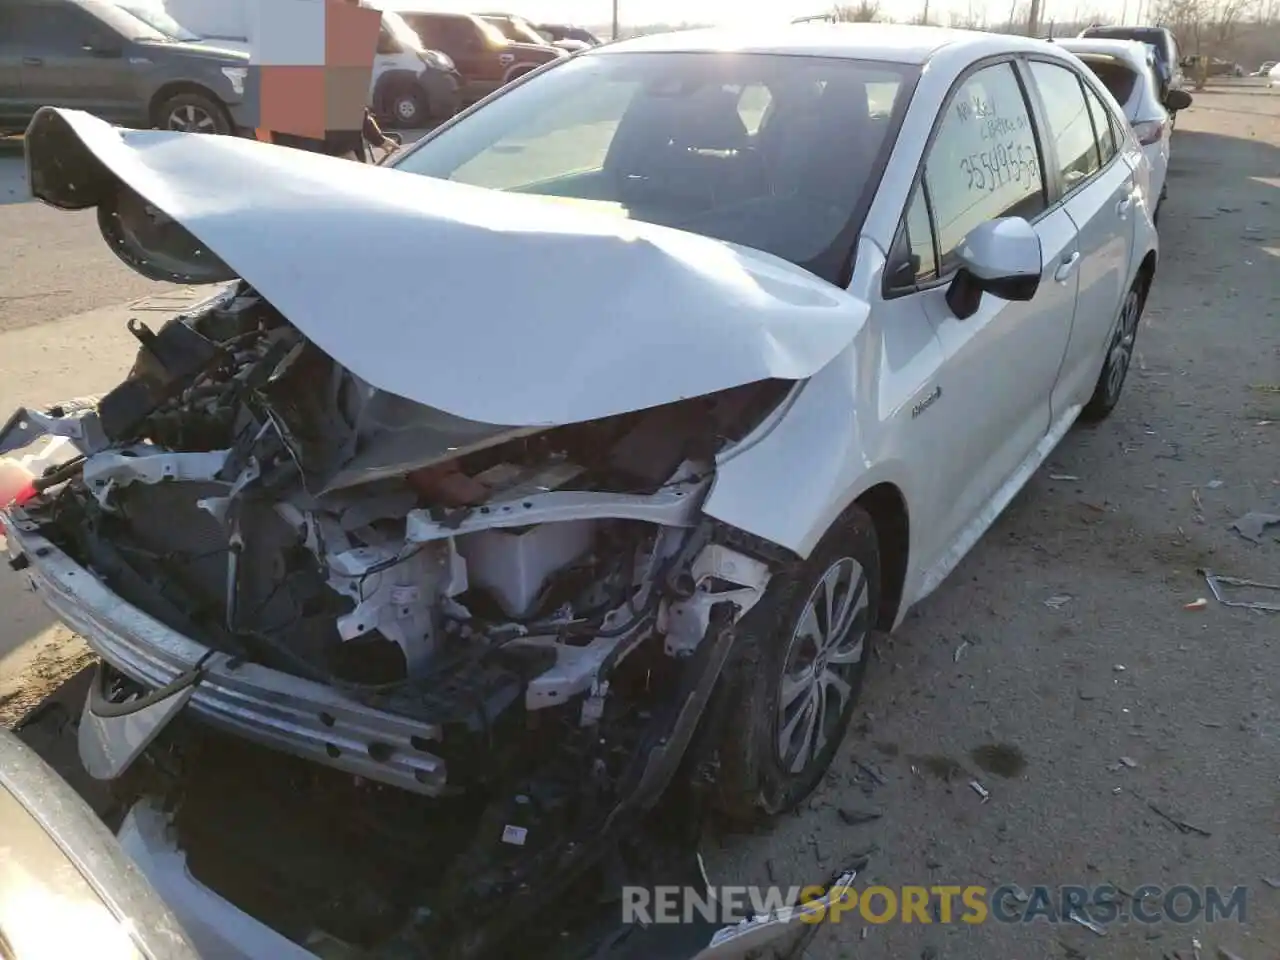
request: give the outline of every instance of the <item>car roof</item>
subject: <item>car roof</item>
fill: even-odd
[[[1136,67],[1145,67],[1150,48],[1144,41],[1130,40],[1091,38],[1062,38],[1052,41],[1057,45],[1077,55],[1090,54],[1104,55],[1124,60]]]
[[[609,55],[633,52],[664,52],[679,53],[731,51],[747,53],[856,59],[922,65],[941,49],[971,48],[976,56],[1005,51],[1042,50],[1048,45],[1041,41],[1023,37],[936,27],[862,23],[801,23],[746,30],[725,28],[700,29],[650,35],[616,42],[594,51],[589,55]]]

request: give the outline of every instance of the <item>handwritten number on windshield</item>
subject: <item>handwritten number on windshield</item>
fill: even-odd
[[[1028,188],[1034,187],[1038,179],[1034,148],[1010,141],[1006,144],[998,144],[987,150],[977,152],[960,159],[959,166],[967,178],[966,189],[991,192],[1012,183]]]

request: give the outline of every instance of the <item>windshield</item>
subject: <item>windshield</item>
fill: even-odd
[[[142,22],[171,39],[187,42],[201,40],[199,36],[181,25],[158,4],[122,2],[117,1],[115,5]]]
[[[519,17],[509,19],[509,22],[517,35],[511,38],[519,41],[540,44],[546,44],[547,40],[532,27],[533,26]]]
[[[129,12],[120,5],[99,0],[79,0],[78,5],[114,32],[127,39],[142,42],[172,42],[177,38],[158,29]]]
[[[389,11],[383,11],[382,16],[383,24],[395,40],[405,49],[416,52],[421,52],[425,49],[420,38],[416,33],[399,14]]]
[[[563,198],[621,216],[686,230],[771,252],[834,280],[848,258],[833,248],[848,243],[879,179],[887,149],[915,81],[915,68],[851,60],[755,54],[633,53],[576,57],[503,94],[468,117],[424,141],[395,162],[400,170],[487,188]]]

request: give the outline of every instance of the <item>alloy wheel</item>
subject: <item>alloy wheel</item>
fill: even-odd
[[[215,133],[217,129],[215,118],[207,111],[192,104],[184,104],[172,110],[167,118],[166,129],[178,132],[205,133]]]
[[[869,597],[866,572],[855,559],[846,556],[834,562],[817,582],[803,606],[789,642],[779,694],[777,725],[777,747],[782,768],[797,775],[814,763],[840,728],[841,716],[852,698],[859,673],[863,669],[869,622]]]
[[[1109,356],[1107,388],[1107,396],[1113,399],[1118,397],[1123,385],[1132,357],[1141,310],[1141,298],[1137,288],[1129,290],[1125,300]]]

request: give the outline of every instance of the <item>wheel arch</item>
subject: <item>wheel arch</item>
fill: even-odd
[[[897,621],[903,598],[910,556],[910,518],[906,499],[901,489],[893,482],[880,482],[865,491],[852,502],[868,514],[875,528],[880,558],[880,591],[877,628],[888,633]]]
[[[226,105],[220,96],[207,86],[196,81],[182,79],[169,81],[161,85],[152,95],[148,104],[148,116],[153,124],[159,124],[158,110],[163,103],[172,97],[184,94],[195,94],[207,98],[221,109],[225,115],[229,116]]]

